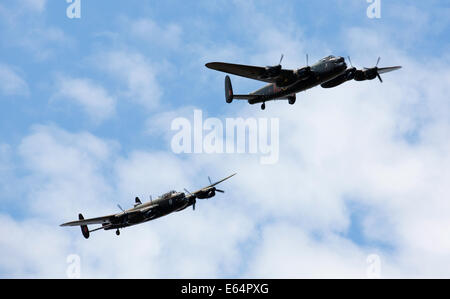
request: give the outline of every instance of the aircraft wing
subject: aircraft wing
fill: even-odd
[[[295,80],[295,75],[293,70],[281,69],[280,73],[277,77],[271,78],[267,76],[267,68],[263,67],[244,65],[226,63],[218,62],[207,63],[206,66],[208,68],[219,71],[239,76],[261,81],[269,83],[275,83],[281,81],[285,82]]]
[[[141,208],[142,209],[138,209],[133,211],[127,212],[128,214],[137,213],[145,213],[159,206],[158,204],[154,204],[154,205],[149,206]]]
[[[255,100],[261,97],[261,95],[251,94],[248,94],[244,95],[233,95],[233,99],[242,100]]]
[[[127,215],[139,213],[146,213],[153,209],[157,207],[159,205],[155,204],[157,205],[146,206],[146,207],[129,210],[118,214],[116,214],[100,217],[94,218],[75,221],[59,225],[62,226],[78,226],[85,225],[100,224],[104,224],[113,223],[115,219],[116,220],[121,217],[125,215]]]
[[[106,216],[100,217],[95,218],[80,220],[66,223],[59,225],[63,227],[68,226],[79,226],[83,225],[102,224],[106,224],[111,223],[112,219],[113,219],[117,216],[115,215],[110,215]]]
[[[203,191],[206,189],[208,189],[213,187],[227,180],[236,175],[236,174],[237,173],[233,174],[215,183],[203,188],[192,193],[189,194],[195,196],[199,193],[205,192]]]
[[[388,67],[382,68],[378,68],[378,73],[381,74],[382,74],[394,71],[403,68],[400,66],[397,66],[393,67]]]

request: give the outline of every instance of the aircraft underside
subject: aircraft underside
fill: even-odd
[[[214,70],[255,80],[266,82],[270,84],[250,94],[234,94],[230,78],[227,74],[225,78],[225,95],[227,103],[231,103],[234,99],[239,100],[245,100],[250,104],[262,103],[261,108],[265,110],[265,103],[274,100],[289,100],[289,104],[294,104],[296,100],[296,94],[319,85],[324,88],[332,88],[340,85],[350,80],[360,81],[371,80],[377,78],[382,82],[381,74],[397,70],[402,67],[400,66],[378,68],[380,58],[378,58],[376,66],[371,68],[358,69],[352,66],[350,58],[347,58],[352,68],[348,68],[344,58],[331,55],[320,60],[316,64],[293,70],[291,69],[284,69],[281,67],[282,55],[279,66],[267,66],[267,67],[244,65],[220,62],[215,62],[207,63],[206,67]]]

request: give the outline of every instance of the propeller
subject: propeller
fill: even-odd
[[[306,65],[309,66],[309,54],[306,54]]]
[[[364,69],[369,71],[370,72],[374,72],[376,76],[382,84],[383,82],[383,81],[380,75],[378,70],[379,70],[378,66],[381,59],[381,57],[378,57],[377,62],[375,67],[371,68],[364,68]]]
[[[192,204],[193,204],[193,208],[195,211],[195,206],[197,198],[198,199],[204,200],[202,199],[208,199],[214,197],[216,191],[221,193],[225,193],[225,191],[216,188],[215,186],[234,176],[235,174],[232,175],[217,182],[213,183],[211,179],[208,175],[208,179],[210,183],[210,185],[200,190],[196,191],[195,195],[193,194],[185,188],[184,189],[185,192],[190,195],[193,199]]]
[[[351,66],[353,69],[353,66],[350,56],[348,56],[348,59]]]
[[[274,66],[267,66],[265,69],[265,73],[261,75],[261,78],[266,78],[264,79],[270,78],[274,78],[280,75],[280,73],[282,69],[281,63],[284,58],[284,54],[282,54],[278,65]]]
[[[214,187],[214,191],[221,192],[219,193],[224,193],[226,192],[220,189],[218,189]],[[208,175],[208,179],[211,186],[213,184],[211,179]]]
[[[281,54],[281,57],[278,65],[282,66],[281,65],[282,61],[284,57],[284,54]]]
[[[353,64],[351,60],[350,56],[347,56],[349,64],[350,64],[351,68],[348,68],[346,72],[347,72],[347,80],[351,80],[356,78],[355,77],[357,74],[359,72],[360,75],[364,73],[361,71],[358,71],[357,68],[353,66]]]
[[[401,66],[383,67],[378,67],[379,64],[381,60],[381,57],[378,57],[376,64],[374,67],[370,68],[365,67],[361,70],[356,69],[353,65],[350,56],[348,56],[348,60],[352,68],[347,70],[347,71],[351,71],[352,78],[356,80],[357,81],[372,80],[376,78],[378,78],[381,83],[383,83],[383,80],[380,75],[385,73],[390,72],[401,69],[402,68]]]
[[[194,195],[185,188],[184,187],[184,191],[190,195],[193,196],[194,200],[193,198],[193,209],[195,212],[196,199]]]
[[[125,211],[120,205],[121,204],[117,204],[117,206],[122,212],[126,212]]]

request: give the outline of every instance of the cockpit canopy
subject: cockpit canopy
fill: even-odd
[[[168,198],[172,196],[173,194],[178,193],[174,190],[172,190],[162,195],[161,198]]]
[[[323,62],[327,61],[331,61],[336,59],[336,57],[332,55],[328,56],[324,58],[323,58],[319,61],[323,61]]]

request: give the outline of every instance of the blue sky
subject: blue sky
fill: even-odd
[[[12,255],[8,261],[0,259],[0,277],[17,276],[64,277],[67,254],[79,253],[87,277],[365,277],[365,257],[373,252],[382,256],[384,277],[449,277],[450,243],[446,236],[448,204],[445,182],[449,175],[449,82],[449,7],[446,1],[382,1],[381,19],[369,19],[365,13],[369,4],[365,0],[338,1],[140,1],[82,0],[81,20],[66,17],[67,1],[23,0],[0,3],[0,175],[1,217],[6,224],[1,229],[17,233],[0,242],[0,256]],[[403,65],[404,70],[383,76],[385,82],[351,82],[332,90],[315,89],[298,95],[296,106],[270,102],[265,112],[241,102],[226,106],[223,96],[223,75],[203,67],[209,60],[264,65],[276,64],[283,52],[285,68],[303,67],[308,52],[311,63],[327,55],[351,56],[355,67],[372,66],[381,55],[381,65]],[[249,155],[178,155],[172,154],[170,122],[176,117],[192,118],[194,108],[202,110],[205,117],[276,117],[280,119],[280,161],[276,165],[262,166]],[[206,176],[221,177],[236,170],[240,174],[224,187],[231,192],[215,201],[202,202],[199,211],[175,215],[128,231],[118,240],[109,233],[95,235],[91,245],[82,240],[78,231],[63,230],[57,225],[73,218],[82,210],[91,216],[114,211],[116,202],[128,207],[135,196],[157,195],[171,189],[196,188],[207,182]],[[234,90],[245,93],[262,86],[259,82],[233,77]],[[144,265],[126,262],[118,253],[121,249],[148,262]],[[111,251],[105,258],[116,260],[120,275],[103,258],[100,249]],[[199,233],[179,230],[191,224]],[[28,251],[17,249],[25,242],[30,242]],[[271,253],[273,245],[286,259]],[[142,246],[143,251],[133,252],[130,248]],[[182,244],[186,252],[174,249]],[[48,267],[35,260],[47,261]]]
[[[265,52],[253,39],[255,33],[250,30],[242,30],[239,19],[252,17],[239,12],[240,8],[231,1],[194,2],[172,1],[157,2],[147,6],[137,1],[125,5],[108,1],[84,1],[81,20],[69,20],[64,13],[68,3],[60,2],[45,6],[45,10],[37,17],[27,12],[17,16],[21,23],[10,26],[3,20],[2,35],[9,41],[2,43],[1,52],[4,61],[24,72],[29,88],[36,91],[32,98],[14,102],[13,97],[4,103],[2,119],[2,136],[16,134],[22,135],[35,122],[58,122],[69,128],[92,129],[92,126],[80,124],[80,115],[67,113],[69,107],[58,105],[48,105],[56,73],[66,73],[76,76],[84,76],[100,81],[107,88],[115,83],[108,75],[92,67],[91,58],[107,49],[124,49],[140,53],[156,64],[168,64],[171,69],[161,73],[158,81],[164,94],[161,100],[164,110],[187,104],[198,105],[212,113],[222,112],[227,107],[217,107],[215,100],[204,100],[220,93],[221,84],[215,84],[215,89],[209,91],[199,82],[197,75],[209,72],[200,64],[186,63],[196,59],[201,62],[193,48],[197,45],[234,46],[242,53],[242,57],[234,57],[234,61],[244,62],[253,53]],[[445,16],[447,7],[443,2],[435,1],[410,6],[407,1],[385,2],[382,7],[382,18],[378,20],[368,19],[365,13],[368,5],[365,1],[352,1],[344,5],[340,1],[330,2],[306,3],[299,1],[280,4],[275,1],[265,1],[257,5],[259,13],[268,18],[268,24],[276,25],[280,31],[286,25],[279,19],[286,18],[289,30],[296,31],[306,40],[313,39],[315,43],[298,48],[299,57],[309,52],[312,60],[328,55],[330,51],[339,55],[361,55],[357,53],[351,53],[343,39],[346,29],[360,26],[392,36],[409,38],[409,32],[418,30],[418,36],[406,41],[394,39],[389,41],[420,61],[426,63],[425,57],[439,57],[448,53],[448,26]],[[160,37],[152,37],[147,40],[126,34],[126,22],[148,18],[163,28],[169,23],[180,27],[177,47],[167,50],[170,45],[156,42]],[[93,129],[106,137],[116,137],[113,131],[119,132],[121,138],[128,136],[130,121],[133,129],[138,131],[142,122],[148,115],[140,113],[131,107],[121,107],[116,118],[127,118],[125,129],[118,121],[106,123]],[[43,27],[58,31],[59,37],[53,37],[54,41],[43,41],[44,37],[34,37]],[[259,63],[264,64],[276,64],[279,56],[275,56]],[[286,60],[293,66],[303,65],[305,60],[295,61],[286,56]],[[399,15],[405,6],[417,15]],[[364,63],[374,63],[377,57],[364,57]],[[297,51],[279,44],[280,51]],[[419,17],[426,15],[426,26],[414,24],[424,22]],[[26,42],[20,39],[31,39],[30,46],[19,46]],[[145,138],[130,141],[138,146]],[[4,5],[15,8],[21,4]],[[32,109],[35,104],[40,109]],[[20,122],[10,121],[20,118]],[[355,64],[362,63],[355,59]],[[134,117],[127,117],[131,112]]]

